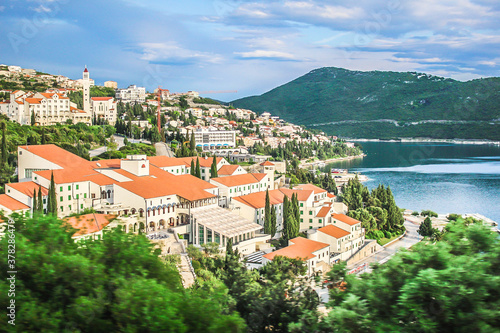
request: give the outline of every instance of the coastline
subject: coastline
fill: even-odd
[[[404,142],[404,143],[408,142],[431,143],[443,143],[460,144],[464,144],[485,145],[483,144],[492,145],[500,145],[500,141],[483,140],[477,139],[479,140],[471,139],[445,139],[423,138],[409,138],[387,139],[388,140],[382,139],[375,139],[353,138],[344,138],[348,141],[359,142]]]
[[[322,163],[328,164],[340,161],[349,160],[360,158],[363,158],[367,155],[363,153],[362,154],[353,156],[349,156],[324,160],[317,160],[313,162],[309,162],[301,161],[299,165],[300,169],[308,166],[313,166]]]

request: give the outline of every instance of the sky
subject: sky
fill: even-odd
[[[261,94],[320,67],[339,67],[354,70],[417,71],[464,81],[482,77],[500,76],[500,0],[359,0],[355,1],[277,0],[258,1],[246,0],[184,0],[180,1],[144,0],[1,0],[0,5],[0,64],[15,65],[79,79],[86,64],[97,85],[109,80],[117,81],[120,88],[133,84],[144,86],[150,91],[159,86],[172,92],[199,91],[204,95],[225,101],[247,96]],[[230,93],[210,93],[210,91],[238,91]]]

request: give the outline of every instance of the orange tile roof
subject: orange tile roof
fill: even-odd
[[[78,216],[74,216],[63,219],[66,223],[70,224],[73,228],[78,230],[72,237],[81,236],[94,233],[100,231],[116,218],[116,215],[96,214],[89,214]]]
[[[42,195],[45,196],[48,194],[48,189],[33,182],[33,181],[30,181],[26,182],[22,182],[5,184],[12,188],[30,197],[33,197],[33,193],[35,189],[36,191],[37,195],[40,187],[42,190]]]
[[[292,197],[292,194],[297,193],[299,201],[306,201],[307,199],[314,192],[310,191],[292,190],[284,188],[269,191],[270,203],[272,205],[279,204],[283,203],[284,197],[285,195],[290,198]],[[232,198],[232,199],[242,203],[256,209],[263,208],[265,207],[265,203],[266,191],[262,191],[236,197]]]
[[[91,97],[92,100],[97,101],[107,101],[111,99],[113,99],[113,97]]]
[[[317,217],[323,218],[327,216],[330,211],[331,207],[327,206],[323,207],[322,207],[316,216]]]
[[[40,98],[26,98],[25,101],[31,104],[41,104],[41,100],[43,99]]]
[[[211,178],[211,180],[228,187],[240,186],[257,183],[267,176],[267,174],[247,173],[248,174],[235,175],[224,177]]]
[[[233,173],[237,170],[239,166],[237,165],[223,165],[217,172],[219,176],[224,175],[233,175]]]
[[[348,216],[344,214],[335,214],[335,213],[331,215],[333,218],[340,221],[352,226],[353,225],[360,223],[362,223],[361,222]]]
[[[205,199],[216,197],[215,195],[204,190],[210,188],[215,188],[215,186],[198,178],[188,174],[186,175],[174,176],[172,175],[164,177],[161,179],[149,177],[145,178],[140,178],[130,182],[125,182],[117,183],[117,186],[121,187],[146,199],[172,195],[177,195],[190,201]]]
[[[262,166],[274,166],[275,164],[269,161],[266,161],[259,164]]]
[[[213,157],[206,158],[194,156],[195,157],[188,157],[176,158],[179,160],[183,161],[186,165],[187,166],[191,167],[191,160],[194,160],[195,166],[198,157],[200,163],[200,167],[205,167],[210,168],[212,164],[213,160]],[[216,163],[218,164],[224,158],[220,157],[216,157]]]
[[[339,239],[346,236],[350,234],[351,233],[333,225],[328,225],[317,230],[335,238]]]
[[[324,243],[316,241],[301,237],[297,237],[290,240],[291,245],[273,252],[267,254],[262,257],[272,260],[277,256],[282,256],[294,259],[299,258],[308,260],[317,256],[312,253],[320,250],[330,246],[329,244]]]
[[[12,211],[29,209],[30,207],[9,196],[6,194],[0,194],[0,206],[2,206]]]
[[[63,168],[69,168],[83,165],[88,163],[88,161],[59,147],[53,144],[49,144],[45,145],[39,145],[21,146],[19,147],[58,165]]]
[[[305,190],[313,190],[315,194],[327,192],[327,191],[319,187],[312,184],[302,184],[295,187],[294,188],[294,189]]]
[[[335,198],[337,196],[335,194],[331,193],[327,193],[327,197],[331,198]]]
[[[179,166],[186,166],[186,162],[181,159],[173,157],[161,156],[152,156],[147,158],[150,162],[150,164],[155,165],[155,166],[160,168],[164,167]],[[201,159],[200,161],[200,166],[201,164]]]

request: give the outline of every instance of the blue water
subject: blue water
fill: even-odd
[[[500,223],[500,147],[492,145],[476,145],[429,143],[364,142],[360,142],[367,156],[363,159],[340,162],[328,165],[325,170],[333,167],[347,168],[351,171],[359,171],[370,179],[364,184],[371,189],[381,183],[391,187],[398,205],[403,208],[420,211],[424,209],[428,209],[441,213],[479,213]]]

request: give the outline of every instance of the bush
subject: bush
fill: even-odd
[[[419,213],[417,211],[413,211],[411,215],[415,216],[419,216]]]
[[[420,214],[421,216],[438,217],[438,214],[436,212],[429,210],[422,210],[421,214]]]
[[[451,213],[453,214],[449,214],[447,217],[448,220],[451,221],[457,221],[460,217],[461,219],[461,215],[459,214]]]
[[[192,265],[195,272],[199,270],[201,267],[201,266],[200,262],[196,260],[192,260]]]

